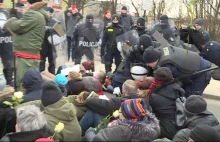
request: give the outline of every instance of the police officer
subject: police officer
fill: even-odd
[[[42,50],[41,51],[41,57],[40,68],[40,72],[44,71],[45,69],[46,58],[48,58],[49,66],[48,65],[48,70],[50,73],[55,75],[55,67],[56,51],[54,43],[53,45],[53,40],[51,39],[52,42],[50,43],[48,39],[48,37],[52,37],[52,36],[57,33],[52,29],[52,28],[54,24],[58,22],[57,20],[56,22],[56,20],[52,18],[54,13],[54,9],[50,7],[47,7],[46,10],[49,14],[50,16],[50,20],[47,24],[47,31],[46,29],[45,37]]]
[[[94,61],[94,48],[97,48],[98,46],[99,37],[100,37],[98,30],[93,24],[94,20],[94,18],[92,14],[90,14],[86,16],[86,20],[85,23],[77,24],[75,30],[73,34],[74,40],[77,46],[75,51],[76,53],[76,57],[75,64],[80,64],[81,62],[82,56],[84,55],[86,56],[88,61]],[[93,71],[95,70],[93,69],[92,69]]]
[[[186,50],[181,48],[170,46],[166,46],[162,47],[162,45],[160,48],[156,49],[152,47],[147,48],[144,53],[143,56],[143,60],[145,61],[146,65],[154,69],[158,68],[159,67],[168,67],[171,71],[174,77],[174,78],[178,78],[183,84],[183,86],[182,86],[186,93],[186,97],[188,97],[193,94],[200,95],[202,95],[204,90],[209,83],[211,76],[209,72],[192,76],[192,74],[198,71],[199,71],[210,68],[212,64],[208,61],[199,56],[199,54],[191,51],[188,51],[188,55]]]
[[[3,72],[7,82],[7,85],[10,85],[12,80],[13,70],[13,59],[12,42],[12,38],[10,32],[9,32],[4,28],[3,27],[3,23],[6,22],[9,17],[9,13],[3,9],[3,5],[1,3],[0,8],[0,12],[3,17],[1,17],[1,21],[0,38],[0,54],[3,65]]]
[[[120,52],[117,47],[116,38],[117,37],[120,35],[122,35],[124,32],[123,27],[119,24],[120,20],[120,17],[117,15],[113,15],[112,18],[112,24],[106,28],[105,33],[104,31],[103,38],[101,48],[105,48],[105,68],[106,72],[110,72],[112,71],[111,66],[112,68],[113,59],[114,57],[115,61],[116,69],[115,71],[117,71],[117,67],[118,68],[122,58],[120,54]]]
[[[189,25],[187,28],[183,29],[180,30],[180,39],[186,43],[193,44],[194,44],[199,51],[201,51],[201,56],[202,54],[203,58],[215,64],[220,67],[220,43],[213,41],[206,41],[204,36],[200,31],[196,30],[195,25]]]
[[[204,28],[204,23],[203,19],[200,18],[196,20],[194,24],[195,24],[196,30],[200,31],[200,33],[201,31],[206,41],[210,41],[211,40],[209,32],[205,31]]]
[[[170,44],[174,45],[175,43],[175,30],[171,28],[171,27],[168,21],[169,21],[169,19],[167,15],[164,15],[160,16],[160,20],[159,18],[160,22],[157,24],[156,24],[151,32],[152,35],[156,30],[163,35],[163,36]]]
[[[132,26],[131,30],[136,30],[139,36],[143,35],[144,34],[149,34],[149,31],[147,31],[145,26],[146,20],[145,19],[140,17],[141,18],[138,18],[136,25]]]
[[[128,49],[128,52],[127,50],[126,55],[123,61],[124,65],[123,70],[123,72],[126,77],[127,78],[131,78],[131,76],[130,69],[131,69],[133,65],[139,65],[145,67],[146,67],[143,59],[143,54],[146,48],[150,47],[148,46],[153,46],[153,44],[152,40],[150,36],[146,34],[142,34],[144,35],[140,36],[139,40],[137,45],[135,45]]]

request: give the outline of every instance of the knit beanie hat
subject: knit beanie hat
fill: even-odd
[[[195,114],[197,114],[202,113],[202,112],[207,110],[207,104],[205,100],[203,99],[204,98],[198,95],[192,95],[186,99],[185,106],[185,113],[187,117],[189,117]]]
[[[171,70],[169,68],[165,67],[161,67],[159,68],[155,71],[155,75],[154,76],[155,80],[166,82],[173,80],[173,76]]]
[[[144,50],[149,47],[152,46],[153,46],[152,40],[150,36],[146,34],[142,35],[141,35],[138,42],[138,48],[142,50]]]
[[[120,21],[120,19],[119,15],[115,14],[112,16],[112,21],[116,19],[116,20]]]
[[[78,72],[74,71],[71,71],[69,74],[70,78],[73,80],[80,80],[78,81],[82,80],[82,74]]]
[[[146,20],[143,18],[138,18],[137,22],[137,26],[145,26],[145,24]]]
[[[121,111],[124,117],[128,119],[140,120],[145,116],[147,116],[147,114],[144,109],[143,107],[144,103],[142,99],[128,99],[121,103]]]
[[[85,69],[86,70],[92,70],[90,69],[94,68],[94,62],[86,61],[82,63],[82,65]]]
[[[197,24],[201,26],[204,26],[204,22],[203,19],[200,18],[196,20],[194,24]]]
[[[71,8],[73,10],[77,9],[77,5],[72,5]]]
[[[68,80],[65,75],[61,74],[57,74],[55,77],[54,82],[60,87],[65,86],[68,82]]]
[[[152,63],[158,60],[159,58],[160,60],[161,52],[160,51],[151,46],[146,49],[145,50],[143,55],[143,59],[145,63]]]
[[[28,0],[27,2],[31,4],[33,4],[37,2],[41,2],[43,0]]]
[[[51,82],[47,82],[43,85],[42,90],[41,101],[44,107],[51,105],[59,101],[62,97],[62,93],[60,89],[54,82],[50,81]]]
[[[167,25],[168,23],[168,16],[167,15],[163,15],[159,17],[161,18],[159,19],[161,24],[163,24]]]
[[[127,7],[125,6],[123,6],[121,10],[126,10],[127,12]]]
[[[189,136],[194,142],[201,142],[214,141],[219,142],[220,140],[220,135],[218,131],[217,131],[213,128],[209,126],[203,125],[198,125],[192,129]]]

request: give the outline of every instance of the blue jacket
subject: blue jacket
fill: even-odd
[[[43,82],[42,77],[39,71],[33,69],[28,71],[27,71],[24,76],[23,81],[23,85],[26,90],[26,95],[22,98],[24,99],[23,103],[36,100],[41,100],[42,88],[42,86]]]

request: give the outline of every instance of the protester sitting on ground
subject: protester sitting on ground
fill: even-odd
[[[6,85],[7,83],[6,79],[5,79],[4,75],[1,75],[0,78],[0,100],[4,100],[3,99],[13,95],[14,91],[14,88]]]
[[[207,104],[205,100],[200,96],[195,95],[191,95],[193,96],[188,97],[185,103],[185,112],[187,119],[185,123],[185,129],[183,129],[179,131],[178,132],[173,139],[173,141],[187,141],[191,130],[198,125],[204,125],[209,126],[215,129],[219,132],[219,136],[220,134],[220,126],[219,122],[215,116],[210,112],[207,109]]]
[[[67,96],[66,84],[68,83],[68,80],[65,75],[61,74],[57,74],[54,79],[54,81],[58,86],[61,90],[63,95],[63,96]]]
[[[144,109],[146,104],[144,100],[142,99],[128,99],[121,103],[121,106],[119,110],[119,119],[108,124],[108,127],[99,131],[95,136],[94,130],[93,133],[91,131],[95,129],[89,129],[87,133],[86,131],[85,139],[89,138],[90,139],[92,138],[92,141],[149,141],[149,142],[154,140],[159,137],[160,131],[159,121],[157,119],[149,110]],[[89,137],[88,136],[89,133]]]
[[[36,100],[40,100],[41,99],[42,87],[43,82],[42,77],[39,71],[35,69],[30,69],[32,70],[29,70],[25,73],[22,81],[24,90],[25,91],[25,95],[23,97],[23,103]]]
[[[110,100],[102,99],[101,99],[97,97],[92,97],[88,98],[85,102],[88,109],[89,109],[80,121],[80,126],[82,127],[82,131],[84,132],[91,127],[95,127],[108,115],[113,113],[114,111],[119,109],[122,102],[128,99],[134,99],[139,98],[138,93],[137,95],[138,91],[137,84],[132,80],[127,80],[123,85],[123,92],[122,97],[111,98]],[[148,105],[145,105],[147,110],[151,112],[151,108],[147,102],[146,104]]]
[[[219,132],[218,132],[213,128],[209,126],[205,125],[198,125],[194,128],[193,128],[189,135],[188,142],[203,142],[212,141],[219,142],[220,140],[220,136]]]
[[[13,142],[14,141],[34,141],[38,139],[39,138],[45,137],[49,137],[53,135],[53,132],[46,127],[47,123],[47,122],[42,111],[41,113],[40,108],[33,105],[28,105],[26,106],[25,106],[17,108],[16,112],[17,116],[16,132],[14,133],[10,133],[6,135],[0,141],[4,142],[5,141]]]
[[[136,81],[138,88],[138,94],[144,98],[148,103],[149,101],[149,95],[148,95],[151,84],[154,82],[154,78],[152,77],[147,77],[145,78],[141,79],[143,80],[136,80]]]
[[[106,76],[107,75],[103,72],[102,71],[98,72],[94,72],[93,75],[94,76],[87,76],[83,77],[83,81],[85,86],[85,91],[91,92],[93,91],[97,93],[99,95],[103,95],[103,89],[102,84],[104,84]]]
[[[85,90],[85,86],[83,81],[82,80],[82,74],[78,72],[74,71],[71,71],[68,76],[68,80],[69,80],[66,86],[67,90],[67,95],[77,95],[84,91]]]
[[[11,99],[11,97],[7,97],[0,101],[0,139],[8,133],[15,132],[16,118],[16,114],[15,109],[11,108],[10,106],[3,103],[5,101],[10,101]]]
[[[34,101],[23,104],[24,105],[30,105],[30,104],[34,105],[41,106],[44,111],[44,114],[48,124],[49,128],[54,129],[56,124],[57,126],[58,122],[60,122],[64,123],[64,128],[65,128],[61,133],[57,134],[56,134],[54,139],[57,141],[80,141],[81,139],[81,129],[77,119],[77,111],[75,105],[73,105],[74,99],[76,99],[75,96],[67,97],[63,97],[62,93],[59,87],[53,82],[47,82],[43,85],[42,90],[41,101]]]
[[[155,82],[151,84],[150,91],[149,93],[150,97],[149,103],[153,110],[153,111],[160,122],[161,131],[160,138],[164,138],[173,139],[174,135],[178,132],[179,128],[177,127],[176,120],[176,99],[179,97],[184,96],[185,92],[181,87],[180,84],[175,81],[174,81],[172,73],[169,68],[165,67],[162,67],[157,69],[154,76],[155,78]]]

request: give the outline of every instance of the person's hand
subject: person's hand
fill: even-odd
[[[76,98],[76,102],[82,104],[83,102],[81,98],[81,95],[78,95]]]
[[[78,9],[76,7],[75,12],[78,13]]]

